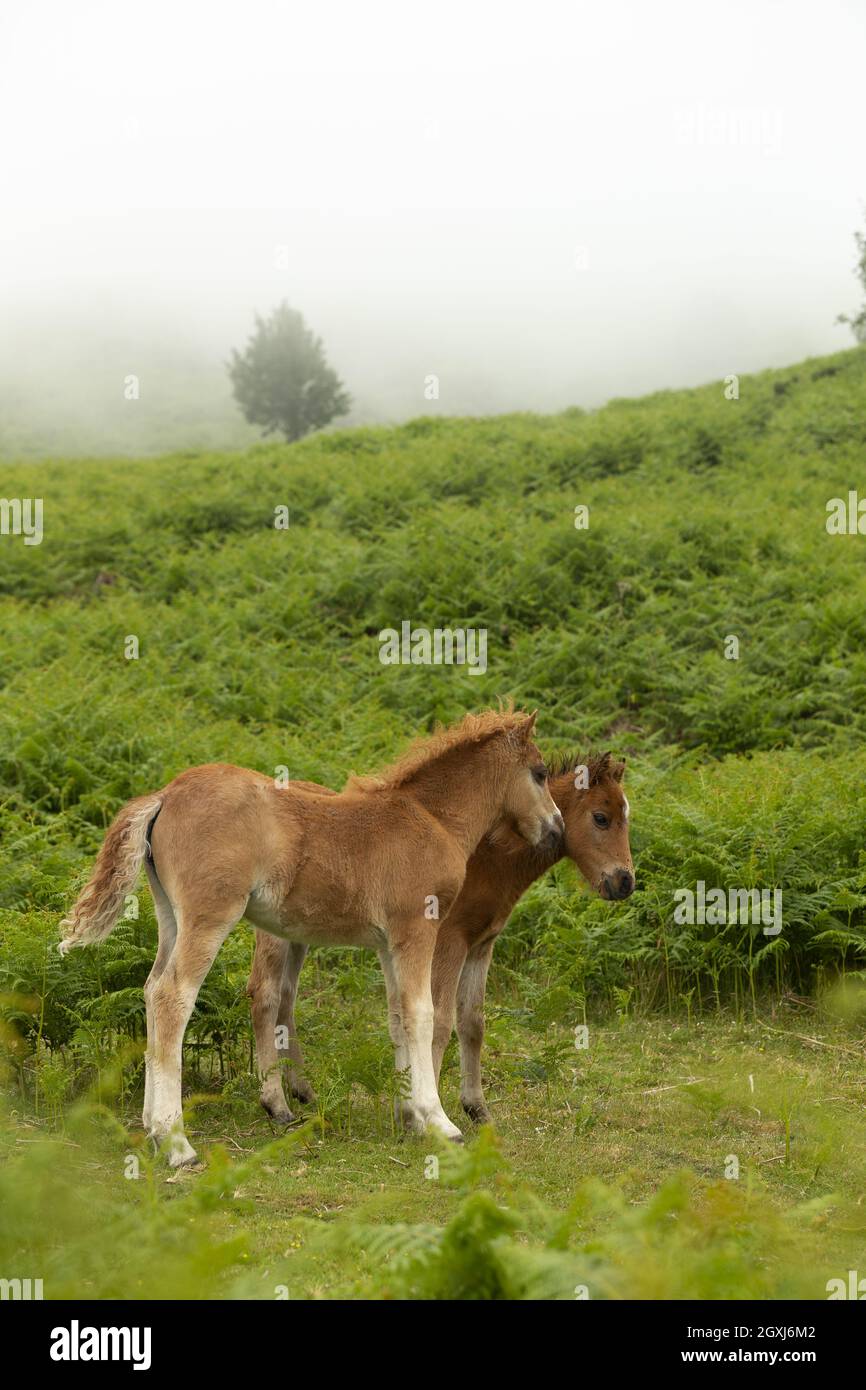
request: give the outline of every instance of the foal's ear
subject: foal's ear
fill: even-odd
[[[528,742],[533,731],[537,719],[538,709],[526,717],[518,726],[518,733],[522,741]]]

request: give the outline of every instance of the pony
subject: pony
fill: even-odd
[[[565,833],[560,845],[532,846],[502,823],[484,835],[470,858],[461,890],[439,929],[432,966],[432,992],[434,1004],[433,1067],[438,1085],[442,1059],[456,1022],[460,1048],[462,1106],[471,1119],[482,1123],[491,1119],[484,1096],[480,1066],[487,976],[495,943],[519,898],[536,879],[565,855],[571,858],[589,884],[606,900],[624,900],[634,891],[635,879],[629,840],[629,803],[621,786],[626,764],[607,753],[586,760],[562,756],[550,770],[550,790],[564,817]],[[258,931],[249,988],[263,1107],[278,1123],[289,1124],[294,1119],[285,1098],[279,1064],[288,1060],[291,1093],[306,1103],[316,1099],[303,1073],[303,1058],[296,1031],[295,1012],[299,976],[308,947],[300,943],[285,943]],[[335,795],[328,788],[303,783],[323,796]],[[286,1042],[277,1047],[277,1027]]]
[[[160,932],[157,956],[144,988],[147,1022],[143,1124],[158,1149],[167,1149],[171,1167],[197,1160],[183,1130],[181,1078],[183,1037],[199,991],[223,941],[244,916],[258,929],[293,944],[369,946],[377,950],[385,978],[397,1068],[410,1072],[410,1090],[402,1118],[418,1132],[430,1127],[458,1142],[463,1136],[442,1110],[432,1059],[434,1020],[431,974],[438,927],[459,894],[470,857],[486,833],[499,823],[540,851],[553,851],[561,842],[564,821],[549,792],[547,769],[531,737],[537,714],[487,710],[416,743],[394,765],[373,776],[350,778],[342,791],[329,797],[228,764],[209,764],[184,771],[160,791],[128,802],[108,830],[91,877],[62,925],[61,953],[105,938],[113,928],[144,861]]]

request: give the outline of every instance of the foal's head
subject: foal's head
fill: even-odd
[[[505,796],[502,807],[503,818],[533,847],[546,852],[561,851],[564,826],[563,818],[550,793],[547,768],[540,752],[531,738],[537,715],[537,711],[518,722],[507,734],[508,759],[506,766]]]
[[[569,795],[561,797],[565,822],[565,853],[574,860],[584,877],[607,900],[618,900],[628,898],[635,888],[634,870],[629,841],[629,805],[621,784],[626,764],[612,760],[609,752],[585,764],[588,784],[584,789],[580,784],[582,779],[575,777]],[[573,764],[567,775],[574,776]]]

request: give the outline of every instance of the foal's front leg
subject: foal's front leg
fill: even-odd
[[[447,1117],[441,1105],[434,1071],[432,1051],[434,1024],[434,1011],[431,984],[431,974],[436,935],[428,919],[411,921],[406,928],[395,932],[386,950],[388,963],[385,973],[389,991],[389,1019],[393,1014],[392,993],[396,995],[399,1017],[396,1051],[398,1071],[408,1063],[411,1085],[409,1104],[403,1106],[403,1114],[418,1133],[432,1127],[451,1140],[462,1141],[462,1133]]]
[[[432,971],[432,991],[435,1017],[434,1022],[433,1055],[434,1073],[438,1087],[443,1058],[454,1028],[456,1001],[459,981],[467,953],[466,940],[461,932],[451,927],[448,917],[440,927],[434,955]]]

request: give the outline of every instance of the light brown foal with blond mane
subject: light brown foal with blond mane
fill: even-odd
[[[429,909],[436,902],[440,921],[458,896],[470,857],[485,834],[501,822],[538,849],[559,844],[564,826],[548,789],[547,771],[531,737],[536,715],[486,711],[420,742],[390,768],[376,776],[350,779],[343,791],[328,798],[292,784],[280,790],[266,775],[218,763],[185,771],[160,792],[127,803],[107,833],[90,880],[62,925],[67,929],[60,951],[104,939],[115,925],[145,857],[159,928],[159,952],[145,987],[148,1039],[143,1120],[155,1143],[167,1146],[173,1167],[196,1159],[182,1129],[181,1070],[183,1036],[201,985],[224,939],[242,918],[289,943],[374,947],[378,951],[385,978],[398,1069],[409,1068],[411,1087],[404,1117],[417,1131],[431,1126],[453,1140],[462,1137],[441,1106],[432,1059],[434,1020],[430,971],[439,923]]]
[[[635,887],[629,839],[629,804],[621,786],[625,765],[605,754],[585,762],[564,757],[550,774],[550,790],[564,817],[565,833],[561,846],[532,848],[504,825],[483,837],[469,861],[461,891],[439,929],[432,968],[434,1011],[433,1063],[437,1084],[442,1060],[456,1020],[460,1048],[462,1105],[469,1117],[483,1123],[491,1118],[483,1093],[480,1059],[484,1028],[484,1005],[487,976],[495,942],[520,896],[539,877],[565,854],[571,858],[591,886],[607,899],[626,899]],[[289,1123],[293,1118],[285,1101],[279,1064],[287,1059],[291,1065],[289,1080],[293,1094],[305,1102],[315,1098],[301,1072],[303,1061],[296,1034],[294,1012],[299,976],[308,947],[285,943],[258,931],[249,989],[264,1109],[280,1122]],[[277,1047],[277,1027],[281,1029],[286,1046]],[[330,789],[303,784],[329,797]]]

